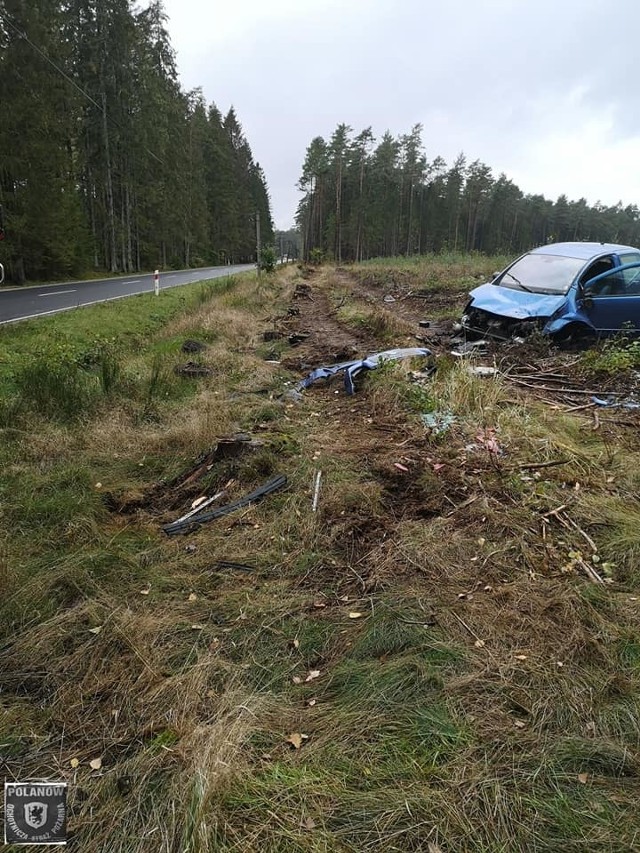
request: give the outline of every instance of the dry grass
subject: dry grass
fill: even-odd
[[[290,357],[309,364],[328,351],[331,334],[347,345],[354,327],[332,314],[331,294],[345,285],[345,271],[310,274],[313,299],[292,300],[299,273],[290,266],[271,284],[248,277],[163,327],[144,350],[123,356],[125,375],[147,377],[157,359],[170,374],[186,336],[208,343],[200,357],[215,373],[196,382],[172,379],[164,396],[146,397],[133,380],[95,417],[67,426],[47,422],[5,435],[2,502],[5,528],[0,544],[3,662],[0,737],[6,778],[45,777],[70,781],[70,826],[77,849],[118,853],[234,851],[478,851],[633,850],[640,842],[636,806],[640,768],[640,620],[637,565],[639,455],[620,430],[596,431],[578,415],[563,414],[496,379],[479,377],[442,356],[435,377],[421,385],[408,381],[409,365],[386,366],[361,380],[356,397],[346,397],[339,382],[309,389],[300,403],[278,399],[297,375],[264,360],[263,331],[283,322],[288,304],[300,307],[299,323],[315,335]],[[214,464],[194,489],[207,493],[225,484],[236,497],[277,471],[287,473],[290,486],[261,503],[175,539],[163,538],[158,524],[190,508],[171,504],[172,492],[153,487],[181,471],[225,434],[248,430],[264,443],[253,453]],[[381,348],[405,322],[383,314],[382,321],[358,328],[357,346],[366,352]],[[450,412],[456,419],[442,436],[429,434],[419,416],[426,412]],[[135,510],[120,514],[103,503],[105,492],[139,497]],[[468,273],[450,261],[428,272],[444,291],[450,276]],[[602,572],[608,583],[596,585],[584,575],[583,562]],[[387,270],[391,280],[418,275],[410,265]],[[318,511],[311,512],[315,472],[322,471]],[[352,311],[370,318],[371,304],[355,295]],[[219,560],[249,564],[249,572],[218,567]],[[304,734],[297,749],[287,738]]]

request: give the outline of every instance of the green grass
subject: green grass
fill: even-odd
[[[426,387],[407,382],[408,365],[386,365],[365,378],[353,399],[318,386],[294,404],[278,399],[297,375],[264,361],[264,325],[287,309],[298,273],[290,266],[267,284],[252,276],[104,305],[0,330],[0,384],[6,408],[0,443],[0,748],[9,776],[68,780],[71,828],[77,849],[118,853],[253,851],[471,851],[633,851],[640,841],[637,801],[640,772],[640,639],[638,554],[640,456],[629,433],[599,430],[494,380],[476,377],[444,356]],[[432,288],[446,299],[500,264],[494,259],[447,257],[369,262],[352,270],[362,280]],[[190,509],[193,499],[224,488],[233,500],[278,471],[288,475],[288,489],[183,537],[166,538],[160,525]],[[184,492],[165,486],[223,436],[249,430],[263,447],[216,462]],[[216,372],[200,381],[184,380],[174,374],[186,336],[208,343],[200,358]],[[375,339],[386,331],[356,298],[341,322]],[[431,436],[418,416],[428,410],[457,416],[443,436]],[[581,571],[577,554],[600,570],[609,565],[608,583],[596,586]],[[477,442],[491,429],[504,452],[495,458]],[[519,466],[563,458],[565,465],[540,469],[538,478]],[[311,509],[316,471],[323,471],[317,513]],[[577,528],[548,513],[563,504]],[[219,561],[245,563],[249,571],[220,568]],[[598,543],[596,557],[580,530]]]

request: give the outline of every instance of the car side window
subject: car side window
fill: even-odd
[[[621,270],[621,274],[624,278],[625,290],[625,295],[640,295],[640,266],[625,270]],[[631,253],[619,256],[621,264],[640,263],[640,254],[636,253]]]
[[[588,290],[590,295],[595,298],[600,297],[616,295],[624,295],[624,281],[622,274],[614,273],[593,283],[589,283],[595,278],[615,268],[614,261],[612,256],[607,256],[592,263],[582,275],[580,281],[583,286]]]

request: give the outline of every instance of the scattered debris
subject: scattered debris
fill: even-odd
[[[307,284],[303,283],[298,283],[295,288],[293,295],[293,298],[307,298],[311,299],[311,286]]]
[[[210,498],[200,499],[192,503],[192,510],[179,518],[173,523],[180,523],[185,521],[204,509],[207,506],[219,499],[225,495],[225,491],[220,491]]]
[[[426,428],[429,429],[432,435],[437,436],[445,433],[458,420],[456,416],[449,412],[432,412],[420,414],[421,419]]]
[[[193,378],[204,376],[208,376],[212,374],[213,370],[205,365],[190,361],[182,365],[176,365],[173,372],[177,375]]]
[[[263,334],[263,341],[267,342],[281,339],[283,337],[283,333],[277,330],[273,329],[268,329]]]
[[[424,328],[429,328],[430,326],[430,321],[422,320],[418,322],[419,327]]]
[[[383,301],[386,303],[391,304],[389,303],[394,303],[396,300],[394,296],[390,294],[384,296]]]
[[[287,339],[290,346],[294,347],[304,342],[309,338],[311,333],[307,332],[299,332],[290,334]]]
[[[621,408],[631,410],[640,409],[640,402],[631,399],[623,400],[617,400],[612,397],[605,398],[603,397],[591,396],[591,401],[598,406],[609,408]]]
[[[230,561],[222,560],[217,560],[214,566],[218,569],[228,569],[247,572],[251,572],[255,571],[255,567],[247,564]]]
[[[163,531],[170,536],[188,532],[203,523],[223,517],[260,499],[280,489],[286,485],[288,479],[283,475],[277,475],[257,489],[240,499],[213,510],[202,512],[198,512],[184,520],[179,520],[163,526]]]
[[[207,349],[207,345],[201,342],[196,340],[189,339],[185,340],[181,348],[182,352],[187,353],[195,353],[203,351]]]
[[[370,355],[363,359],[317,368],[298,384],[297,390],[306,389],[318,380],[331,378],[339,373],[344,373],[344,381],[347,394],[351,395],[355,393],[354,381],[357,375],[364,370],[376,369],[383,361],[394,361],[414,357],[431,357],[431,351],[425,348],[415,348],[403,348],[390,350]]]
[[[314,492],[312,506],[312,513],[317,511],[319,496],[320,484],[322,475],[322,471],[320,469],[316,474],[314,480]]]
[[[451,351],[451,355],[459,358],[474,354],[486,353],[489,341],[482,339],[475,341],[470,341],[463,344],[456,349]]]
[[[499,375],[500,371],[495,367],[475,365],[468,365],[467,368],[468,372],[472,375],[481,376],[494,376]]]

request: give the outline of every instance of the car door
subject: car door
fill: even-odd
[[[636,330],[640,334],[640,255],[636,253],[621,256],[619,260],[623,265],[618,264],[603,274],[599,272],[595,277],[589,275],[589,270],[583,275],[582,286],[584,309],[593,326],[603,335],[610,335],[622,330]]]

